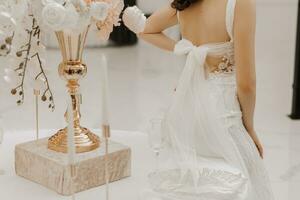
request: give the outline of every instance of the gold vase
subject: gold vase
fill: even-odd
[[[61,78],[67,82],[67,88],[72,100],[72,106],[74,118],[74,128],[76,152],[80,153],[92,151],[100,146],[100,141],[99,137],[94,134],[89,130],[80,125],[81,112],[80,114],[81,95],[79,91],[80,86],[78,81],[83,78],[87,73],[87,67],[82,61],[82,56],[86,39],[88,33],[89,27],[81,33],[77,34],[72,34],[61,31],[57,32],[56,33],[63,60],[59,66],[58,71]],[[63,129],[59,130],[56,134],[49,138],[48,144],[48,148],[55,151],[60,152],[67,153],[67,128]],[[68,122],[67,111],[65,114],[66,121]]]

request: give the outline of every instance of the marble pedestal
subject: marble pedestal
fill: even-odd
[[[16,174],[29,180],[42,185],[62,195],[71,195],[71,178],[70,167],[68,164],[68,154],[58,153],[48,149],[47,146],[48,138],[20,144],[15,147],[15,166]],[[74,180],[74,190],[76,193],[82,191],[105,184],[104,157],[104,153],[105,147],[103,142],[100,148],[91,152],[78,154],[76,156],[76,164],[77,174]],[[124,145],[111,141],[109,145],[109,163],[110,181],[116,181],[131,175],[131,152],[130,148]]]

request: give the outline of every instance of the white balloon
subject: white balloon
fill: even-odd
[[[107,3],[103,2],[92,2],[90,6],[90,10],[91,16],[95,18],[96,20],[100,20],[101,21],[105,20],[108,15],[108,11],[110,7],[111,6]]]

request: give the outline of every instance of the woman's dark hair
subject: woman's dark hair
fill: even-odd
[[[179,11],[182,11],[187,8],[192,4],[199,1],[200,0],[173,0],[173,2],[171,4],[172,8],[173,8]]]

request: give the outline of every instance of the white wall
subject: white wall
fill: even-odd
[[[168,4],[166,3],[171,2],[171,0],[138,0],[137,3],[137,4],[143,11],[147,13],[151,13],[157,9],[158,8],[162,6]]]
[[[151,13],[161,6],[165,5],[169,2],[172,2],[172,0],[137,0],[137,3],[138,5],[144,12]],[[298,0],[256,0],[257,4],[260,5],[276,6],[279,5],[294,5],[296,6],[298,2]]]

